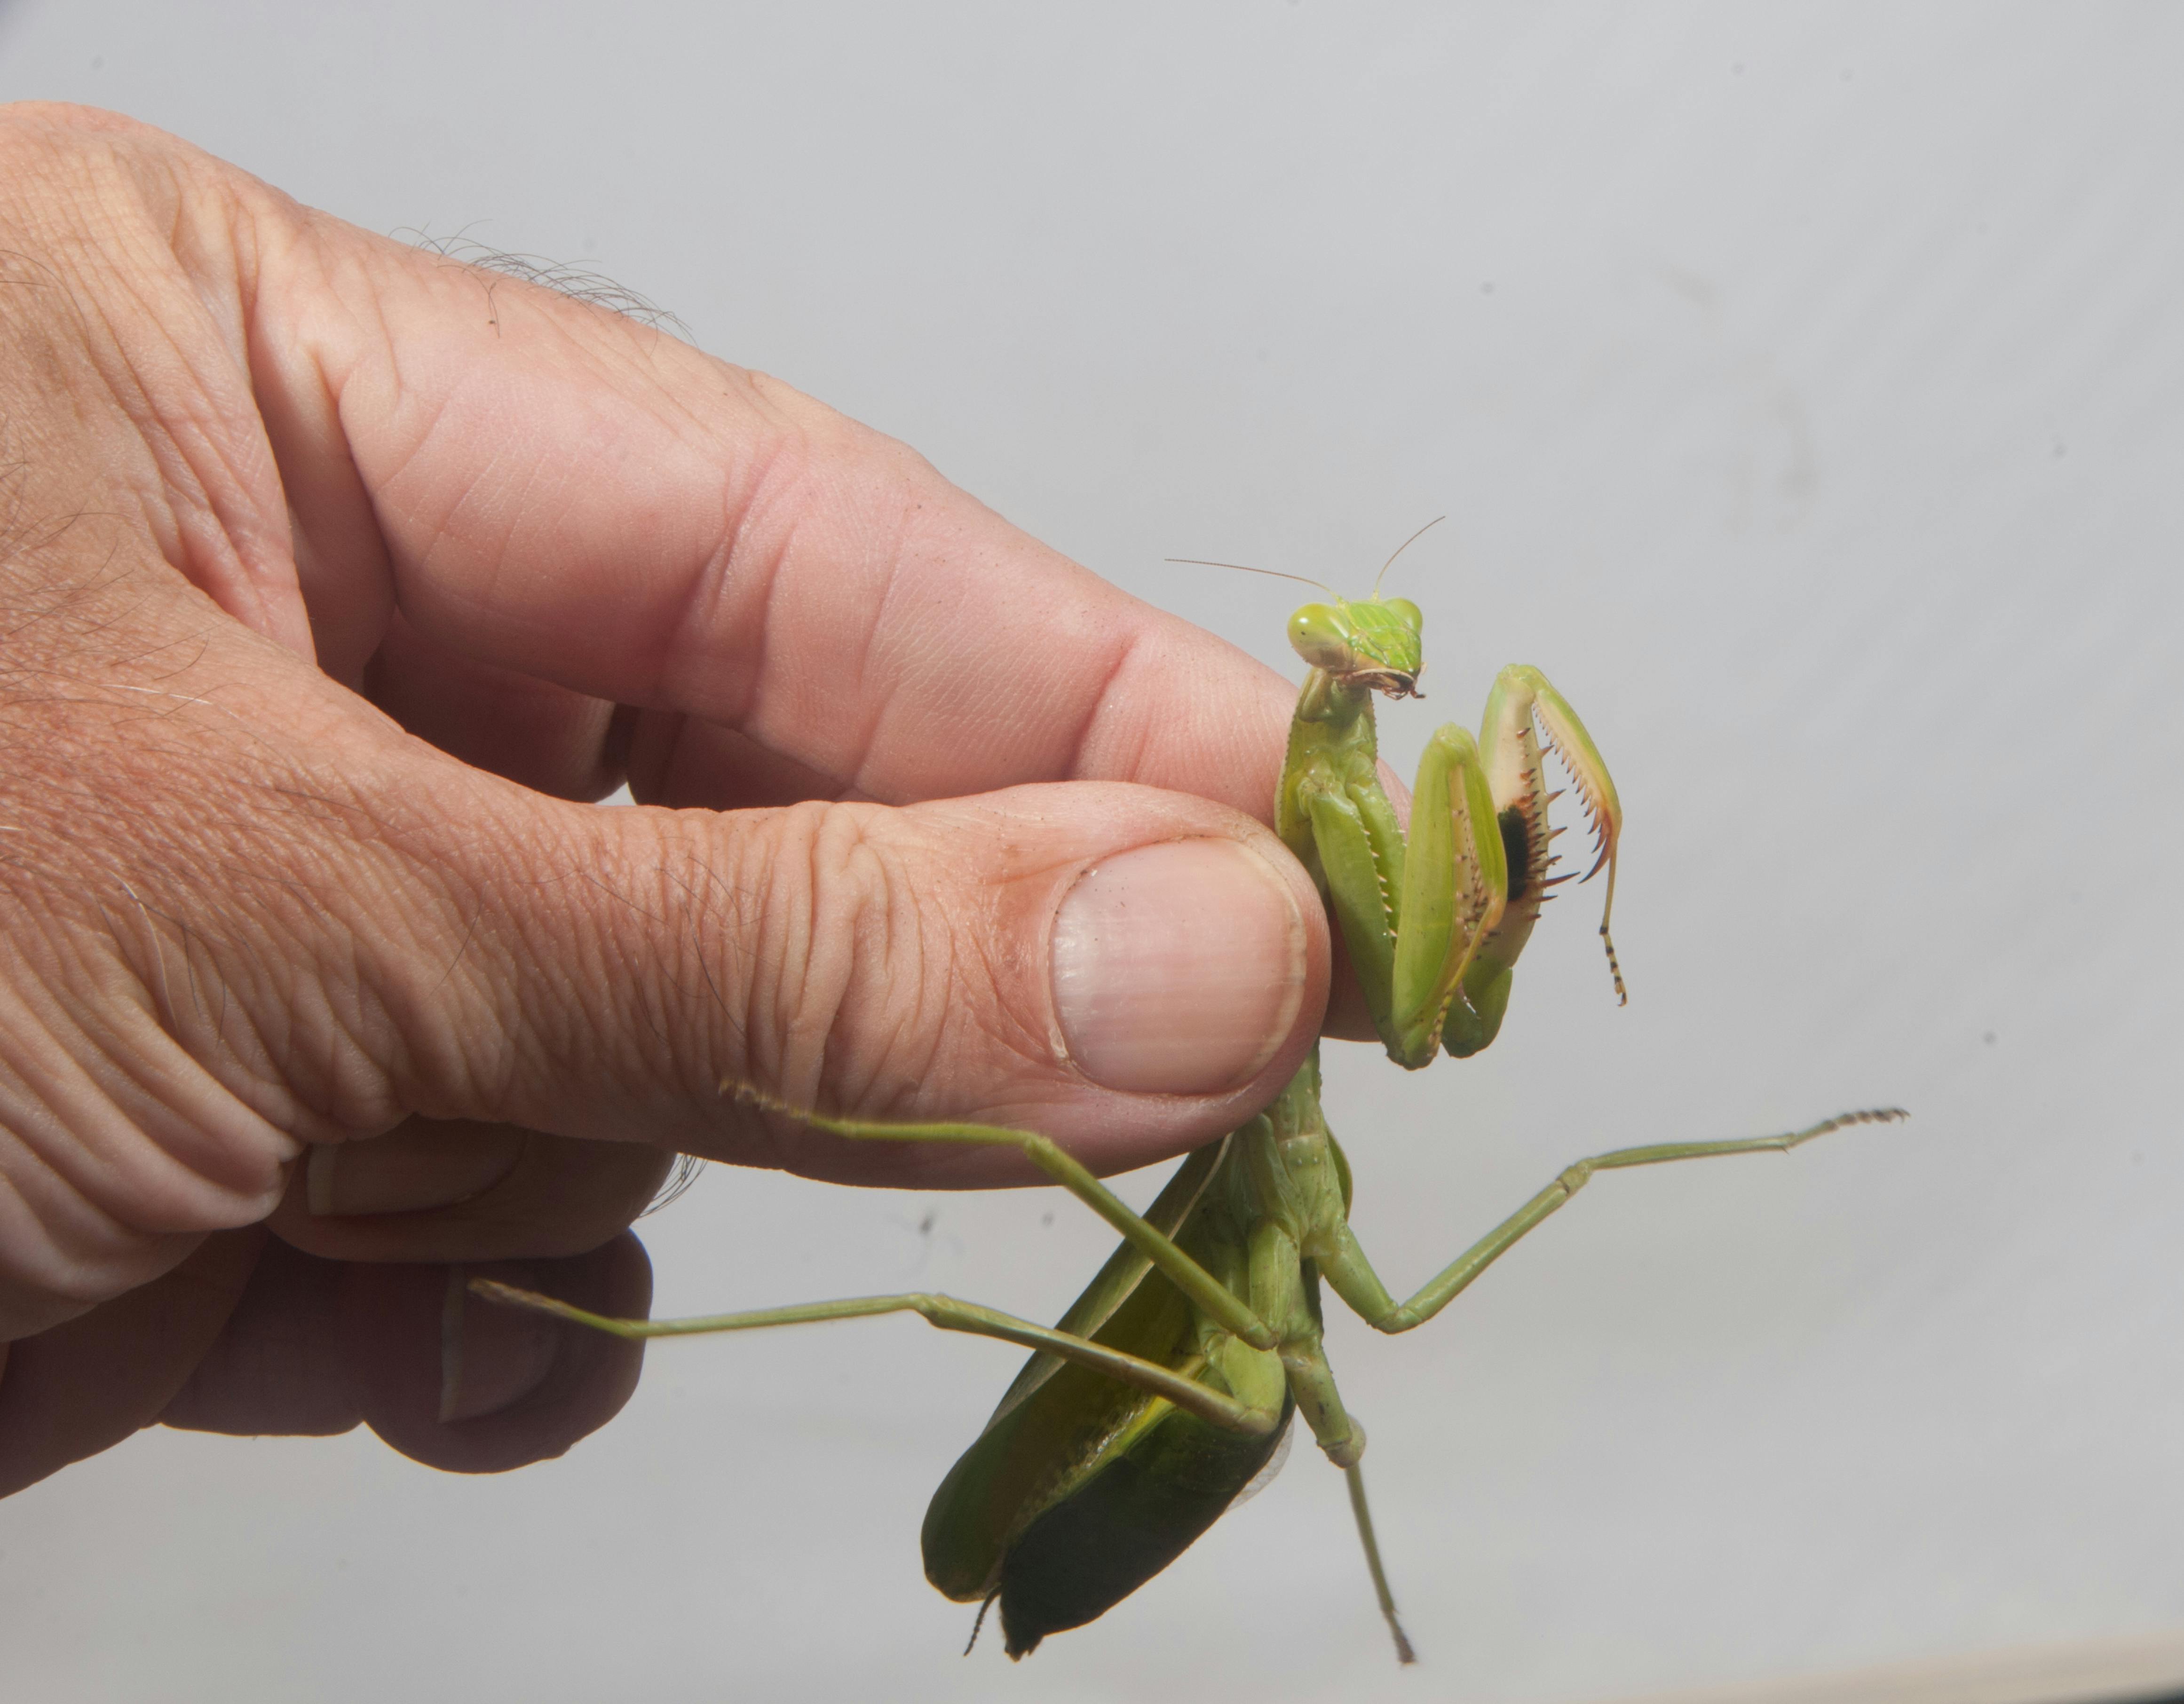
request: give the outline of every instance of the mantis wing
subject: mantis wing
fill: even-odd
[[[922,1536],[928,1578],[947,1596],[963,1602],[1000,1597],[1010,1654],[1021,1657],[1048,1633],[1089,1622],[1166,1567],[1212,1523],[1273,1453],[1284,1428],[1263,1436],[1227,1432],[1090,1369],[1038,1354],[1023,1368],[982,1434],[945,1478],[929,1506]],[[1059,1328],[1198,1377],[1208,1370],[1201,1320],[1185,1296],[1124,1245],[1059,1323]],[[1197,1260],[1241,1295],[1245,1276],[1242,1244],[1230,1206],[1232,1144],[1227,1139],[1191,1155],[1145,1215]],[[1289,1405],[1279,1360],[1223,1337],[1213,1377],[1243,1399]]]

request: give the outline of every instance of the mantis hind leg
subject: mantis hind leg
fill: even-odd
[[[1353,1462],[1345,1471],[1351,1509],[1380,1609],[1395,1643],[1399,1664],[1408,1665],[1416,1662],[1415,1651],[1401,1623],[1379,1547],[1360,1467]]]
[[[1344,1407],[1316,1330],[1285,1343],[1281,1359],[1295,1402],[1329,1459],[1344,1470],[1353,1517],[1379,1606],[1395,1643],[1399,1662],[1407,1665],[1415,1661],[1415,1651],[1401,1626],[1375,1532],[1359,1463],[1367,1441],[1362,1429]]]
[[[662,1320],[620,1318],[596,1314],[550,1297],[489,1279],[473,1278],[467,1287],[482,1299],[536,1311],[629,1339],[712,1334],[913,1311],[939,1328],[989,1337],[1057,1356],[1161,1397],[1225,1430],[1262,1436],[1272,1430],[1279,1417],[1274,1410],[1251,1406],[1167,1367],[981,1306],[939,1294],[922,1292],[862,1297],[688,1318]]]

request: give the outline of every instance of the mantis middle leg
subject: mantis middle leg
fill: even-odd
[[[1326,1281],[1351,1308],[1376,1329],[1391,1334],[1407,1331],[1432,1318],[1505,1252],[1562,1206],[1598,1172],[1688,1160],[1759,1152],[1786,1152],[1826,1133],[1854,1125],[1894,1122],[1909,1116],[1900,1108],[1851,1111],[1795,1133],[1717,1141],[1663,1144],[1626,1148],[1593,1156],[1568,1166],[1524,1206],[1450,1264],[1407,1301],[1397,1305],[1372,1267],[1346,1222],[1336,1228],[1329,1248],[1313,1250]]]

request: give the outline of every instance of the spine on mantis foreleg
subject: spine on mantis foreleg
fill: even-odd
[[[1505,668],[1490,697],[1479,738],[1450,723],[1435,732],[1418,766],[1407,841],[1379,781],[1373,696],[1413,697],[1423,657],[1417,606],[1377,598],[1305,606],[1291,619],[1291,642],[1312,670],[1297,704],[1277,803],[1277,832],[1315,876],[1337,922],[1365,1000],[1391,1059],[1410,1069],[1429,1064],[1443,1044],[1459,1056],[1475,1053],[1494,1039],[1507,1004],[1512,971],[1553,884],[1541,743],[1560,755],[1591,820],[1612,895],[1620,811],[1613,783],[1581,720],[1536,668]],[[1601,930],[1619,996],[1623,988],[1604,911]]]
[[[1500,919],[1485,933],[1464,972],[1459,996],[1449,1008],[1442,1039],[1452,1055],[1469,1056],[1492,1043],[1510,999],[1513,968],[1552,889],[1572,876],[1552,876],[1551,840],[1562,831],[1550,828],[1542,742],[1557,754],[1571,778],[1596,844],[1596,860],[1581,880],[1606,870],[1606,891],[1599,932],[1619,1004],[1628,999],[1610,928],[1622,811],[1614,782],[1580,717],[1540,670],[1527,665],[1503,669],[1488,699],[1479,743],[1494,799],[1507,869],[1506,904]]]

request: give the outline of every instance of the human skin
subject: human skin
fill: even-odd
[[[842,1181],[951,1188],[1028,1180],[994,1155],[844,1142],[738,1105],[724,1083],[844,1113],[1035,1125],[1105,1172],[1185,1150],[1265,1104],[1296,1066],[1326,1004],[1329,943],[1312,883],[1267,829],[1291,693],[1241,653],[1125,595],[1010,526],[905,448],[771,380],[604,309],[356,231],[154,130],[81,108],[0,107],[0,1495],[156,1423],[254,1434],[375,1430],[434,1466],[488,1471],[555,1454],[613,1415],[638,1376],[627,1346],[448,1295],[454,1267],[510,1276],[611,1312],[642,1311],[649,1276],[630,1225],[681,1150]],[[595,808],[626,779],[637,808]]]

